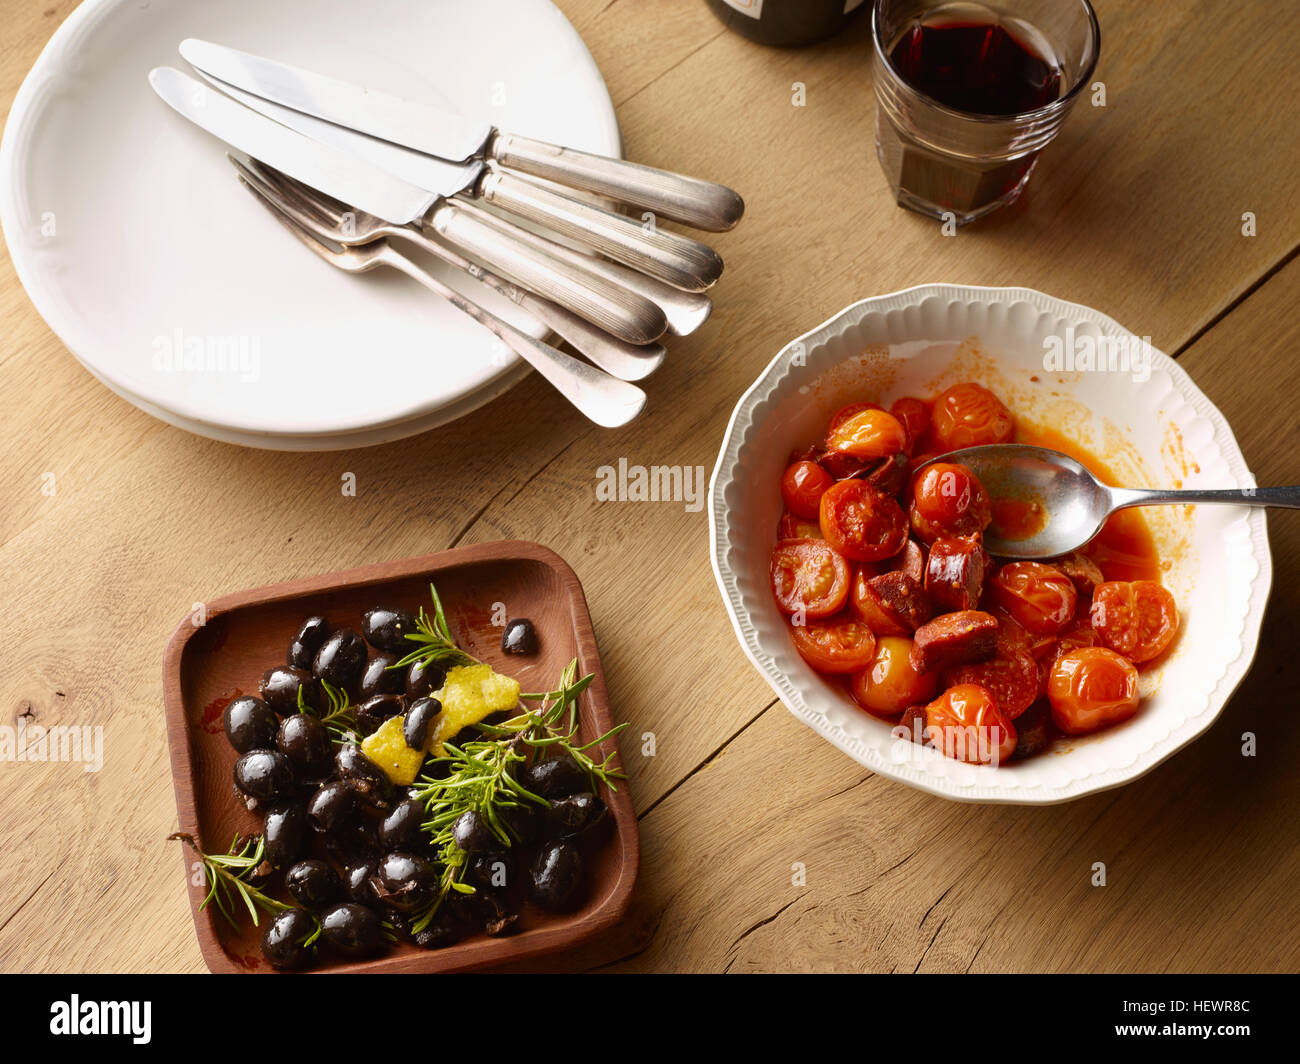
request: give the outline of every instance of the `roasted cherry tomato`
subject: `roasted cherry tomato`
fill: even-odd
[[[840,408],[831,419],[828,426],[828,433],[832,433],[849,419],[866,410],[878,410],[882,409],[878,404],[870,402],[859,402]]]
[[[781,492],[787,509],[799,517],[814,519],[818,518],[820,497],[835,481],[829,473],[814,461],[798,461],[789,466],[782,477]]]
[[[991,582],[990,591],[994,604],[1007,613],[1031,634],[1050,634],[1059,632],[1073,619],[1077,601],[1077,593],[1073,582],[1057,569],[1040,563],[1021,561],[1007,564],[998,571]]]
[[[852,686],[854,699],[865,709],[874,715],[890,718],[897,717],[910,706],[929,701],[935,696],[936,682],[934,673],[918,673],[910,664],[911,638],[887,636],[877,639],[874,656],[869,665],[854,676]]]
[[[820,523],[823,534],[832,547],[845,557],[855,561],[880,561],[898,554],[907,541],[907,520],[896,500],[873,487],[858,480],[846,480],[835,484],[822,495],[820,509]]]
[[[931,425],[931,415],[929,405],[918,398],[904,397],[895,401],[891,406],[889,412],[903,424],[913,442],[920,440]]]
[[[1102,647],[1084,647],[1065,654],[1057,660],[1050,674],[1047,693],[1051,704],[1053,720],[1062,731],[1072,735],[1085,734],[1129,718],[1135,713],[1139,702],[1137,670],[1133,664],[1112,650]]]
[[[778,527],[777,540],[813,538],[818,539],[824,538],[821,533],[820,525],[816,518],[810,519],[805,519],[788,512],[782,514]]]
[[[797,650],[812,667],[822,673],[839,674],[856,672],[868,666],[874,658],[876,647],[876,638],[867,626],[855,618],[843,614],[824,620],[814,620],[802,625],[791,625],[792,637]]]
[[[1100,584],[1093,593],[1090,622],[1105,645],[1136,664],[1150,660],[1161,654],[1170,644],[1179,628],[1179,616],[1175,602],[1169,591],[1154,581],[1116,582]]]
[[[881,409],[865,409],[849,417],[841,424],[831,429],[827,438],[826,449],[833,453],[850,455],[857,458],[872,460],[889,457],[905,450],[908,444],[907,430],[893,415]]]
[[[1056,662],[1064,655],[1078,649],[1100,645],[1100,637],[1086,619],[1076,619],[1055,638],[1050,640],[1047,651],[1038,656],[1039,695],[1046,695],[1048,682]]]
[[[932,412],[933,427],[936,439],[944,452],[972,446],[1009,442],[1014,432],[1014,421],[1009,410],[991,391],[975,383],[962,383],[949,388],[938,396],[934,402]]]
[[[945,675],[946,681],[951,685],[973,684],[984,688],[993,698],[999,710],[1010,720],[1016,720],[1039,696],[1039,681],[1037,664],[1026,649],[984,662],[962,666]]]
[[[770,572],[774,594],[778,605],[787,614],[801,613],[808,618],[825,617],[837,612],[843,605],[848,595],[851,576],[848,562],[822,539],[804,539],[779,542],[771,555]]]
[[[994,699],[987,690],[975,684],[962,684],[950,688],[926,706],[926,718],[929,740],[948,756],[969,763],[1000,764],[1008,760],[1014,752],[1017,741],[1015,727],[999,710]]]
[[[968,536],[984,530],[992,521],[992,509],[988,493],[976,476],[966,467],[958,464],[937,462],[917,474],[912,485],[912,499],[909,512],[912,527],[919,537],[931,543],[942,536]]]

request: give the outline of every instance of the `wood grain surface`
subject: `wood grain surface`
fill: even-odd
[[[1300,606],[1300,520],[1282,511],[1269,518],[1276,578],[1253,673],[1206,736],[1133,785],[1063,806],[1035,809],[950,804],[872,775],[819,739],[779,706],[738,647],[709,571],[706,513],[680,504],[598,503],[597,470],[619,460],[711,470],[732,405],[779,347],[856,299],[927,281],[1024,285],[1096,307],[1177,357],[1231,422],[1259,483],[1297,483],[1300,199],[1293,166],[1300,105],[1278,82],[1300,30],[1300,7],[1269,2],[1099,0],[1106,107],[1081,102],[1016,206],[954,236],[894,206],[875,161],[867,20],[820,48],[774,52],[727,33],[699,0],[559,0],[607,77],[630,158],[727,182],[745,195],[749,213],[736,231],[712,239],[728,263],[710,323],[672,346],[642,419],[617,433],[591,428],[533,377],[485,409],[482,431],[454,424],[394,445],[347,453],[293,455],[238,449],[168,428],[109,393],[77,364],[32,308],[6,257],[0,267],[0,377],[9,400],[0,428],[0,606],[6,651],[0,671],[2,721],[103,726],[103,769],[92,773],[75,764],[0,763],[0,971],[203,970],[174,844],[163,840],[177,827],[162,708],[162,654],[169,632],[194,603],[262,584],[491,539],[523,538],[551,545],[578,572],[591,609],[615,717],[633,722],[622,746],[642,831],[642,869],[629,915],[608,937],[530,968],[635,971],[1111,971],[1296,970],[1300,844],[1291,816],[1299,801],[1296,632]],[[0,58],[0,103],[6,108],[45,41],[75,4],[0,2],[8,32]],[[1090,886],[1092,862],[1107,862],[1108,886]],[[1258,757],[1239,756],[1244,731],[1258,735]],[[356,474],[356,497],[339,492],[344,473]],[[1243,212],[1256,216],[1257,235],[1242,236]]]

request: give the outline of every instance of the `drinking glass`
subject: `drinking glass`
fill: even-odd
[[[877,156],[900,206],[963,225],[1015,201],[1029,179],[1040,152],[1053,139],[1095,70],[1099,49],[1099,26],[1089,0],[1004,0],[996,8],[979,3],[936,3],[932,0],[875,0],[872,15]],[[892,50],[916,26],[950,27],[999,24],[1059,73],[1058,95],[1042,106],[1012,114],[982,114],[961,110],[937,101],[905,80],[889,57]]]

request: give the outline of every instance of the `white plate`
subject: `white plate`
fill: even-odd
[[[82,364],[126,399],[183,427],[206,426],[208,435],[275,446],[339,447],[339,440],[380,434],[396,439],[403,421],[431,427],[498,394],[522,376],[521,362],[482,328],[411,281],[394,274],[345,275],[301,249],[234,179],[221,143],[172,112],[148,87],[147,72],[157,65],[185,66],[175,48],[184,37],[200,37],[323,71],[497,123],[502,128],[615,156],[621,152],[617,122],[601,76],[579,36],[549,0],[240,0],[141,3],[136,0],[86,0],[57,31],[18,92],[0,148],[0,216],[16,270],[37,309]],[[214,351],[226,343],[244,369],[168,369],[167,353],[196,343]],[[444,279],[480,299],[475,283],[435,264]],[[493,295],[490,304],[510,317],[518,311]]]
[[[1025,419],[1059,429],[1106,459],[1126,486],[1245,487],[1255,484],[1226,420],[1174,361],[1152,349],[1150,375],[1091,371],[1057,372],[1044,369],[1046,336],[1132,338],[1132,334],[1099,312],[1030,290],[927,285],[857,303],[783,349],[741,399],[732,417],[711,483],[710,516],[714,571],[743,649],[794,715],[867,768],[917,788],[960,801],[1044,804],[1069,800],[1134,780],[1200,734],[1213,722],[1253,660],[1272,574],[1263,510],[1224,506],[1148,508],[1145,512],[1184,621],[1176,644],[1159,668],[1143,672],[1143,704],[1134,719],[1093,735],[1061,742],[1045,754],[999,767],[967,765],[892,735],[890,725],[867,715],[816,675],[796,653],[770,591],[768,563],[782,506],[778,484],[790,452],[818,438],[837,407],[866,398],[887,403],[904,394],[929,396],[964,378],[984,382]]]

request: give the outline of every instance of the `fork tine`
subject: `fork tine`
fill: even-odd
[[[226,154],[228,159],[246,185],[256,189],[266,199],[277,206],[282,212],[291,216],[302,226],[321,238],[340,245],[336,223],[318,212],[295,195],[279,187],[278,183],[274,183],[263,173],[256,160],[250,159],[248,166],[234,155]]]
[[[323,217],[328,218],[331,224],[337,226],[345,214],[353,210],[350,206],[256,159],[250,159],[250,165],[266,182],[286,195],[297,199]]]
[[[355,268],[347,254],[337,252],[330,248],[304,227],[275,199],[265,193],[253,174],[246,178],[242,166],[238,166],[240,170],[239,179],[241,183],[268,212],[305,246],[330,264],[345,269]]]

